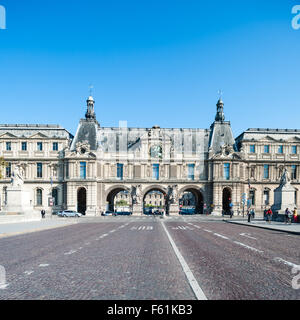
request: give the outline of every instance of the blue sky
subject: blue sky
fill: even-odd
[[[5,6],[7,17],[7,30],[0,30],[0,91],[1,123],[40,123],[59,124],[74,134],[80,118],[84,117],[89,85],[93,84],[97,118],[102,126],[118,126],[119,120],[127,120],[130,127],[151,127],[156,124],[162,127],[208,128],[214,120],[219,88],[223,91],[224,108],[226,120],[230,120],[235,137],[249,127],[272,128],[300,128],[300,81],[299,77],[300,51],[300,30],[295,30],[291,27],[292,7],[300,1],[278,0],[234,0],[218,1],[136,0],[86,1],[64,0],[26,0],[20,1],[0,0],[0,5]]]

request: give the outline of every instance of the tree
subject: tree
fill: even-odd
[[[6,167],[7,166],[7,162],[5,161],[3,157],[0,157],[0,179],[3,179],[4,175],[2,173],[2,169]]]

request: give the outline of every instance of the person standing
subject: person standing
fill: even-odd
[[[45,217],[45,210],[43,208],[41,211],[42,219],[46,218]]]
[[[267,222],[270,223],[271,223],[272,213],[273,215],[271,208],[269,208],[266,213],[267,218]]]

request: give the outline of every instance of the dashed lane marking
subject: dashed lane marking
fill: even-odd
[[[223,235],[216,233],[213,234],[221,238],[229,240],[229,238]]]
[[[206,229],[202,229],[205,231],[211,233],[213,231]]]
[[[71,250],[68,252],[64,253],[64,255],[70,255],[77,252],[77,250]]]
[[[160,221],[164,230],[166,233],[172,247],[181,265],[184,272],[193,291],[195,295],[198,300],[207,300],[207,298],[202,290],[199,285],[192,272],[181,254],[172,238],[167,229],[163,221]]]
[[[31,270],[28,270],[24,272],[24,274],[29,275],[30,275],[35,272]]]
[[[263,253],[263,251],[247,245],[237,241],[234,241],[234,243],[235,243],[246,248],[251,250],[254,251],[261,253]]]
[[[50,265],[48,264],[40,264],[39,267],[48,267]]]

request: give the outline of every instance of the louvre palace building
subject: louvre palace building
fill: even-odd
[[[164,209],[167,215],[178,215],[181,207],[193,207],[197,214],[209,213],[220,215],[228,210],[231,202],[235,214],[244,210],[250,204],[259,216],[263,210],[274,203],[274,191],[278,186],[285,167],[289,173],[291,184],[295,189],[295,204],[299,204],[299,172],[300,130],[255,128],[244,131],[234,139],[229,120],[225,121],[222,98],[217,103],[215,117],[209,128],[203,129],[161,128],[156,125],[151,128],[105,127],[99,125],[94,108],[95,102],[91,95],[87,101],[87,110],[84,118],[80,120],[77,131],[74,136],[59,125],[0,124],[0,155],[5,161],[0,182],[0,213],[6,202],[6,189],[10,185],[12,172],[17,168],[24,178],[24,188],[31,193],[31,202],[36,210],[46,209],[47,215],[64,209],[80,211],[87,216],[99,216],[104,210],[116,210],[117,204],[126,204],[134,215],[143,215],[145,207],[153,205]]]

